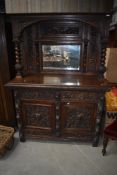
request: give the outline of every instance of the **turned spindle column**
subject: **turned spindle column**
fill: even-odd
[[[15,66],[16,74],[16,78],[22,78],[21,68],[22,70],[22,68],[20,56],[20,48],[19,41],[20,43],[19,39],[16,39],[15,42],[15,54],[16,62]]]
[[[99,71],[99,78],[100,80],[104,78],[104,74],[106,71],[105,63],[106,57],[106,51],[107,41],[106,40],[102,40],[101,45],[101,53],[100,58],[99,62],[100,60]]]

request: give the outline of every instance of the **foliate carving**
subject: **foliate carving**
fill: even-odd
[[[98,49],[99,45],[98,47],[99,37],[98,38],[99,34],[97,30],[93,27],[90,27],[90,36],[88,46],[88,60],[87,65],[88,63],[87,71],[94,72],[98,71],[97,70],[97,67],[96,66],[98,62],[99,56],[99,47]]]
[[[86,72],[86,68],[87,56],[87,51],[88,41],[85,41],[84,44],[84,50],[83,63],[83,72]]]
[[[25,99],[55,99],[56,97],[56,91],[52,90],[51,92],[49,89],[49,92],[46,88],[45,90],[41,89],[40,90],[36,88],[21,88],[23,89],[19,90],[20,98]]]
[[[73,27],[67,26],[68,27],[64,26],[60,27],[62,26],[56,26],[54,27],[53,25],[51,28],[50,26],[46,32],[46,34],[72,34],[79,35],[79,27]]]
[[[55,133],[58,138],[60,135],[60,105],[61,101],[60,96],[59,94],[56,94],[56,129]]]
[[[99,141],[100,129],[101,125],[101,121],[104,114],[104,96],[102,95],[100,95],[100,99],[99,97],[97,112],[96,119],[95,134],[94,135],[93,146],[97,146],[97,145]]]
[[[33,88],[18,88],[15,92],[15,99],[16,111],[18,120],[20,139],[24,141],[24,137],[25,129],[29,129],[27,128],[22,128],[25,127],[25,126],[21,117],[21,111],[20,101],[24,99],[30,100],[31,99],[39,100],[43,99],[54,100],[56,104],[56,120],[55,135],[59,137],[61,132],[60,127],[60,110],[61,100],[66,100],[64,101],[73,100],[77,105],[77,102],[79,107],[72,105],[72,101],[70,105],[64,107],[66,117],[65,121],[63,124],[64,129],[66,130],[70,128],[74,128],[88,129],[90,133],[86,133],[90,136],[96,136],[94,138],[93,146],[97,146],[99,136],[101,119],[102,115],[103,102],[104,98],[102,93],[93,92],[75,91],[77,92],[72,91],[54,90],[41,89]],[[37,105],[29,103],[24,103],[24,108],[22,108],[24,112],[24,116],[26,120],[26,126],[32,126],[46,128],[50,128],[50,130],[48,130],[49,134],[48,133],[47,134],[45,129],[44,129],[37,131],[34,129],[30,129],[31,134],[27,133],[27,135],[46,135],[50,135],[52,134],[51,127],[50,113],[51,108],[47,106],[42,106],[37,103]],[[97,104],[98,102],[98,105],[96,117],[96,124],[95,135],[94,135],[94,131],[92,131],[93,123],[93,112],[95,109],[93,111],[93,104]],[[90,106],[79,106],[80,101],[90,103],[91,102]],[[78,131],[75,136],[75,133],[71,133],[71,137],[72,136],[80,138]],[[61,133],[65,136],[65,132]],[[81,137],[83,137],[82,133]]]
[[[66,99],[66,100],[70,99],[73,100],[71,99],[75,100],[79,100],[83,101],[84,100],[96,102],[98,100],[98,96],[97,93],[93,92],[81,92],[83,91],[75,92],[75,93],[71,91],[67,91],[67,92],[62,93],[61,97],[63,98],[61,99]]]
[[[39,71],[39,44],[35,41],[37,38],[39,34],[38,28],[39,27],[34,25],[32,26],[31,26],[25,29],[25,30],[21,36],[21,41],[20,45],[21,49],[21,55],[23,67],[23,72],[24,74],[31,73],[35,73]]]
[[[90,56],[88,60],[88,71],[95,72],[96,71],[96,67],[98,52],[98,48],[97,50],[98,45],[97,47],[95,42],[95,46],[93,43],[90,43]]]
[[[82,100],[82,101],[84,100],[96,102],[98,101],[98,96],[97,92],[85,92],[81,91],[77,92],[71,91],[59,91],[59,93],[55,90],[54,89],[50,90],[49,88],[49,90],[45,89],[46,90],[42,89],[38,90],[37,88],[21,88],[23,89],[19,90],[20,96],[20,98],[27,99],[53,99],[58,101],[57,96],[59,95],[61,100]]]
[[[14,92],[15,105],[16,113],[16,118],[19,119],[19,115],[20,111],[19,103],[20,99],[18,97],[18,91],[16,89]]]
[[[28,66],[28,72],[32,72],[33,68],[33,64],[32,63],[34,62],[32,62],[34,58],[33,45],[33,39],[32,32],[32,28],[30,27],[27,31],[27,43],[28,51],[28,55],[29,55],[27,64]]]
[[[51,127],[50,125],[50,121],[49,116],[50,118],[49,113],[49,108],[47,106],[31,105],[32,104],[28,105],[30,104],[24,106],[26,107],[24,108],[26,117],[27,125],[31,125],[43,127]]]
[[[16,114],[17,121],[19,130],[19,136],[21,141],[25,141],[24,132],[23,128],[23,124],[20,116],[21,114],[20,101],[18,90],[15,90],[14,93],[15,104]]]
[[[90,119],[91,121],[91,111],[90,113],[89,109],[84,109],[84,108],[82,109],[68,108],[67,112],[68,116],[66,121],[65,122],[64,127],[67,128],[90,128],[91,126]]]

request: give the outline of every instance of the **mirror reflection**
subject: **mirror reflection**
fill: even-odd
[[[75,70],[79,70],[80,68],[80,45],[42,45],[42,51],[43,55],[42,53],[43,65],[43,69],[58,69],[62,70],[60,69]]]

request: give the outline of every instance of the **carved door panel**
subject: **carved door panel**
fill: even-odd
[[[83,138],[84,135],[84,138],[92,135],[94,131],[95,128],[96,104],[91,102],[82,102],[72,101],[68,102],[65,101],[61,102],[61,135],[70,137],[74,137]]]
[[[21,118],[23,127],[25,134],[25,135],[29,135],[33,136],[33,135],[38,137],[40,135],[48,135],[48,136],[52,135],[55,129],[55,103],[53,101],[41,100],[22,100],[21,105]]]

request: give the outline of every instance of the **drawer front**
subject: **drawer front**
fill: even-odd
[[[55,129],[55,110],[55,105],[52,101],[40,100],[36,100],[32,99],[28,100],[25,99],[21,101],[21,118],[23,125],[24,130],[30,132],[27,132],[27,134],[32,132],[32,135],[36,133],[35,131],[37,131],[37,133],[41,135],[41,134],[46,135],[51,135]]]
[[[95,103],[87,102],[75,101],[67,102],[63,101],[62,103],[61,101],[61,133],[63,136],[74,137],[78,137],[89,136],[93,135],[95,127],[96,116],[96,112],[97,106]]]
[[[18,93],[19,98],[22,99],[34,99],[47,100],[50,99],[48,100],[52,100],[56,99],[57,94],[58,94],[55,90],[51,89],[43,89],[39,88],[41,89],[33,88],[22,88],[17,91],[15,92]]]
[[[77,100],[86,101],[93,101],[94,102],[98,100],[98,94],[95,92],[91,92],[77,91],[63,91],[65,92],[61,92],[61,100],[75,100],[79,101]]]
[[[76,90],[70,91],[62,90],[58,89],[60,90],[50,89],[45,89],[29,88],[25,89],[27,88],[22,88],[17,91],[18,95],[18,98],[23,99],[32,99],[49,100],[78,100],[76,101],[81,100],[86,101],[97,102],[99,98],[99,93],[95,92],[81,91]]]

